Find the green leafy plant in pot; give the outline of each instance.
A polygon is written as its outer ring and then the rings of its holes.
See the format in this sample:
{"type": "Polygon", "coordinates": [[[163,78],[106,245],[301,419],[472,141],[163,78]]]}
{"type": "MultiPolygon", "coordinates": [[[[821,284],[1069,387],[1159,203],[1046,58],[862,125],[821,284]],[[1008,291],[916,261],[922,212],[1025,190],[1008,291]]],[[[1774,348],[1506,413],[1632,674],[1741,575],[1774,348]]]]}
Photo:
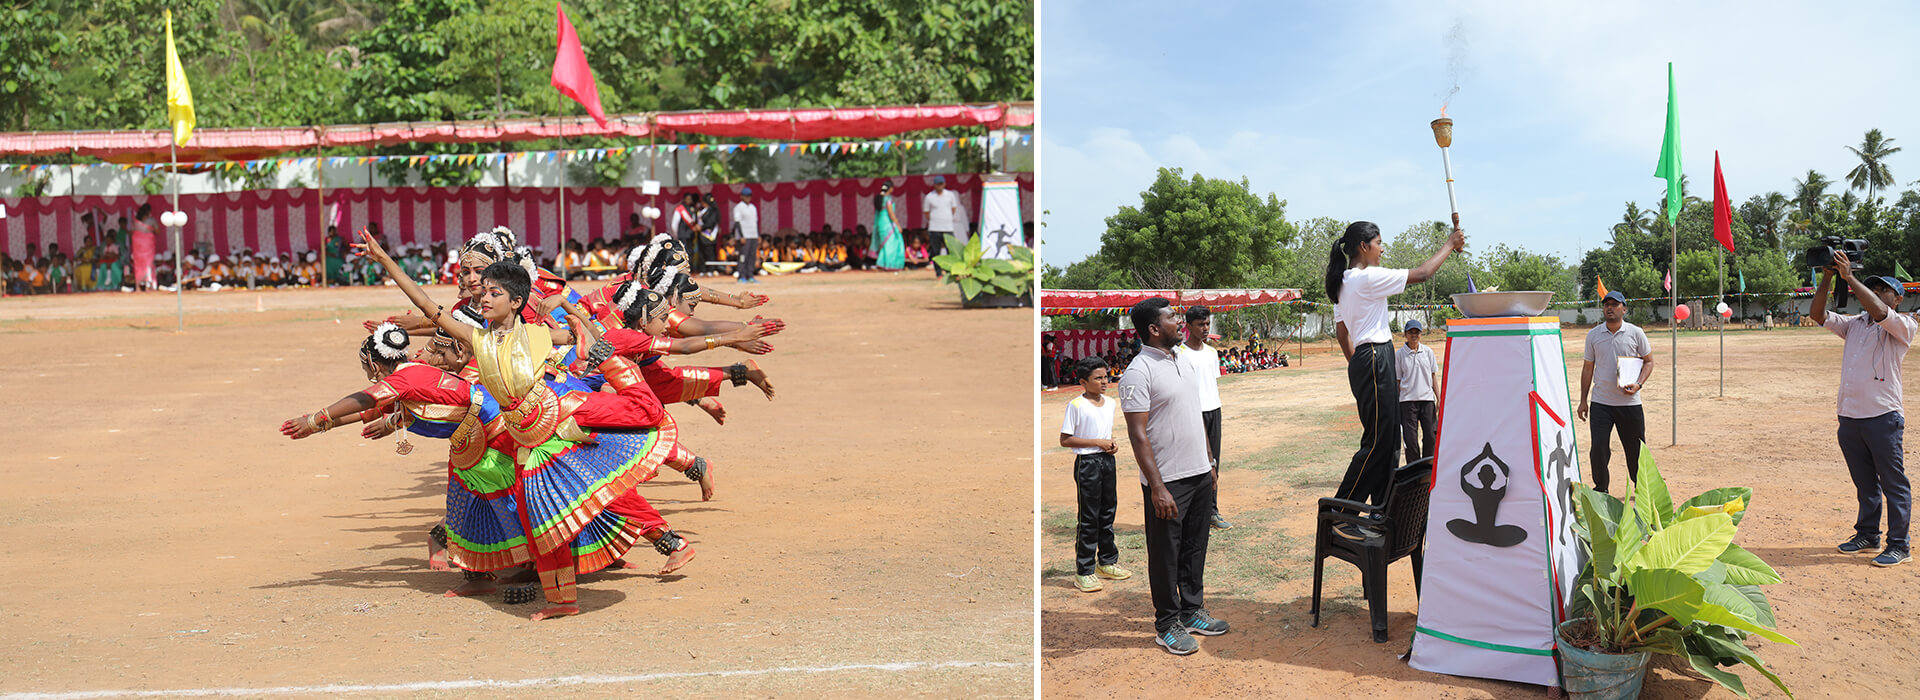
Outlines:
{"type": "Polygon", "coordinates": [[[1005,297],[1020,300],[1031,292],[1034,280],[1033,251],[1028,247],[1010,246],[1011,259],[983,258],[980,236],[972,236],[963,247],[955,235],[948,234],[945,240],[949,253],[933,257],[933,263],[945,274],[947,281],[960,285],[963,302],[972,305],[985,301],[981,295],[1005,297]]]}
{"type": "MultiPolygon", "coordinates": [[[[1581,651],[1609,654],[1663,653],[1686,658],[1694,669],[1744,697],[1748,695],[1740,676],[1725,668],[1740,663],[1750,666],[1792,697],[1784,682],[1745,644],[1752,635],[1787,644],[1798,644],[1775,630],[1774,610],[1759,586],[1780,582],[1778,574],[1755,554],[1731,543],[1751,497],[1751,488],[1714,488],[1675,506],[1648,449],[1642,445],[1637,479],[1626,503],[1576,483],[1576,531],[1591,556],[1580,577],[1569,620],[1555,631],[1563,650],[1563,663],[1578,665],[1581,651]]],[[[1583,671],[1566,667],[1568,690],[1580,697],[1575,677],[1583,671]]],[[[1637,691],[1645,663],[1643,656],[1631,682],[1631,693],[1637,691]]]]}

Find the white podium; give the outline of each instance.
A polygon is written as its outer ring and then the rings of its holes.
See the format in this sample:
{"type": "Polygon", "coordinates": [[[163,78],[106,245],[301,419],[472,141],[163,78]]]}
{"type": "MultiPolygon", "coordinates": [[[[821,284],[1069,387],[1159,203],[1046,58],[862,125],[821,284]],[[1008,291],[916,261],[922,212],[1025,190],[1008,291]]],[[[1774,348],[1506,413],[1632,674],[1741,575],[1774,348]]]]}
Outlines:
{"type": "Polygon", "coordinates": [[[1463,318],[1447,322],[1446,353],[1421,597],[1410,662],[1414,668],[1441,673],[1559,686],[1553,629],[1563,619],[1585,556],[1571,527],[1572,484],[1581,477],[1558,317],[1463,318]]]}

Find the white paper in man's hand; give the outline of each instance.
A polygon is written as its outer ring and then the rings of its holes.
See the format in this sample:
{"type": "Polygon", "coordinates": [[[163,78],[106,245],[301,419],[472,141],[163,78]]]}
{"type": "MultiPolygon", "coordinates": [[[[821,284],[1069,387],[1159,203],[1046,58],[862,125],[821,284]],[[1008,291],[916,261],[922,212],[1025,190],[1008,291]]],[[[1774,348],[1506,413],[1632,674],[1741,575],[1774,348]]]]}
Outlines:
{"type": "Polygon", "coordinates": [[[1618,357],[1618,383],[1620,387],[1624,388],[1637,382],[1641,370],[1644,364],[1643,360],[1637,357],[1618,357]]]}

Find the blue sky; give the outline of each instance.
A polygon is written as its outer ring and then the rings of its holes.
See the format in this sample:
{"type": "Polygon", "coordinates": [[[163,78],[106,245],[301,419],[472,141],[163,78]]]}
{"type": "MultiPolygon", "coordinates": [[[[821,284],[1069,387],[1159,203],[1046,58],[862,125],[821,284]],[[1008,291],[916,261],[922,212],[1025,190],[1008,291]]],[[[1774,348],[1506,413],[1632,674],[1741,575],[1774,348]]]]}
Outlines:
{"type": "Polygon", "coordinates": [[[1564,2],[1209,2],[1197,8],[1178,3],[1045,0],[1040,20],[1040,166],[1044,261],[1061,267],[1097,251],[1106,216],[1137,200],[1161,166],[1216,178],[1248,179],[1254,191],[1286,199],[1291,222],[1319,216],[1376,221],[1390,238],[1418,221],[1446,219],[1449,212],[1440,155],[1428,127],[1452,84],[1450,62],[1463,67],[1448,113],[1457,121],[1451,153],[1462,217],[1473,250],[1503,242],[1576,260],[1579,250],[1601,246],[1628,199],[1653,207],[1663,190],[1653,173],[1664,129],[1668,60],[1677,71],[1684,164],[1692,192],[1710,198],[1714,151],[1720,151],[1732,200],[1790,188],[1810,167],[1838,182],[1858,162],[1846,148],[1875,126],[1906,150],[1886,161],[1904,190],[1920,172],[1920,3],[1742,3],[1564,2]]]}

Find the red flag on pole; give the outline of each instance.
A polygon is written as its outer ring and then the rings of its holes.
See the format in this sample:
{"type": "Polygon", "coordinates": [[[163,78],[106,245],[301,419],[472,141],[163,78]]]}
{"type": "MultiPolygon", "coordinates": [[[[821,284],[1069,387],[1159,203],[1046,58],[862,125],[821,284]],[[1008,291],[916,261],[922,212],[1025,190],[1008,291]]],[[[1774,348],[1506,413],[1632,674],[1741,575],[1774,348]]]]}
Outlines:
{"type": "Polygon", "coordinates": [[[601,127],[607,127],[607,121],[598,95],[596,83],[577,34],[561,7],[560,3],[556,2],[558,34],[557,39],[557,51],[550,83],[560,92],[582,105],[601,127]]]}
{"type": "Polygon", "coordinates": [[[1714,238],[1730,252],[1734,253],[1734,242],[1731,233],[1731,225],[1732,215],[1730,202],[1721,168],[1719,156],[1716,149],[1715,156],[1714,187],[1714,238]]]}

